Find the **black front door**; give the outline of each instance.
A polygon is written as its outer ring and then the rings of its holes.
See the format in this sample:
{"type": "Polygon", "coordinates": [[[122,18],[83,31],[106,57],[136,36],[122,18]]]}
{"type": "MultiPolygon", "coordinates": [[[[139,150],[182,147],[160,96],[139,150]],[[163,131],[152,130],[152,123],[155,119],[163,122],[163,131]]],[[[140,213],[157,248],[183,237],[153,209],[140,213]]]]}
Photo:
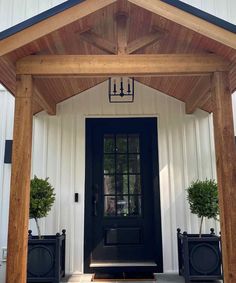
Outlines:
{"type": "Polygon", "coordinates": [[[119,119],[87,119],[86,124],[86,191],[85,220],[85,272],[90,272],[100,268],[104,269],[116,266],[151,266],[156,271],[162,272],[162,252],[160,207],[158,174],[157,141],[157,118],[121,118],[119,119]]]}

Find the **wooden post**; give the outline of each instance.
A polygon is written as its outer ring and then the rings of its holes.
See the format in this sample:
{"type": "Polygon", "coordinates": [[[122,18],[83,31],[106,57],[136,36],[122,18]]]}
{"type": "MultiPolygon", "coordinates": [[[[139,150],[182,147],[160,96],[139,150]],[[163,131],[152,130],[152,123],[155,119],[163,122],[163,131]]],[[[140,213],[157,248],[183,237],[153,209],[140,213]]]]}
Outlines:
{"type": "Polygon", "coordinates": [[[232,99],[229,86],[229,80],[228,73],[224,72],[215,72],[213,78],[213,86],[212,90],[213,110],[214,131],[215,139],[216,158],[217,168],[217,174],[219,193],[220,216],[222,237],[223,254],[224,280],[225,283],[236,283],[236,172],[235,168],[236,156],[236,147],[234,139],[233,117],[232,108],[232,99]]]}
{"type": "Polygon", "coordinates": [[[119,55],[122,55],[127,54],[127,50],[128,34],[128,29],[127,25],[128,15],[124,12],[118,12],[116,16],[117,26],[117,51],[119,55]]]}
{"type": "Polygon", "coordinates": [[[28,232],[29,214],[30,182],[31,158],[32,134],[32,79],[30,75],[22,75],[17,81],[17,85],[15,103],[14,130],[13,139],[12,166],[11,179],[10,205],[9,212],[8,244],[6,283],[26,283],[27,259],[28,239],[27,230],[28,232]]]}

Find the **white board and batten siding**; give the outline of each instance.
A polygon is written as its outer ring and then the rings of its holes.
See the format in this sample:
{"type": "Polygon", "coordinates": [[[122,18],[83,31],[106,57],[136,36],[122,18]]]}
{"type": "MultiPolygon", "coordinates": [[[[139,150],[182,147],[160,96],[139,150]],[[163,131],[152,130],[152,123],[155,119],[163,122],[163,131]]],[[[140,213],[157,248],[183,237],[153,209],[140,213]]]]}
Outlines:
{"type": "MultiPolygon", "coordinates": [[[[185,115],[185,104],[137,82],[135,86],[135,102],[131,104],[109,104],[107,94],[107,81],[73,98],[58,105],[57,116],[51,117],[43,113],[38,114],[34,120],[33,172],[39,176],[49,176],[56,189],[57,198],[52,212],[47,219],[42,221],[43,232],[52,233],[66,227],[68,238],[67,269],[72,272],[82,272],[83,268],[84,193],[85,175],[85,119],[91,117],[158,117],[158,135],[161,203],[164,264],[165,271],[172,271],[177,270],[176,238],[176,228],[180,227],[191,232],[197,232],[199,223],[195,216],[190,215],[186,198],[185,189],[192,180],[198,178],[203,179],[207,177],[215,178],[215,165],[211,115],[199,110],[193,115],[185,115]],[[79,204],[73,201],[74,193],[79,193],[79,204]]],[[[206,223],[206,229],[211,226],[216,227],[215,222],[206,223]]]]}
{"type": "MultiPolygon", "coordinates": [[[[47,218],[41,221],[42,232],[55,233],[63,228],[67,229],[67,250],[66,271],[70,273],[81,273],[83,269],[84,195],[85,173],[85,117],[158,117],[158,135],[161,203],[164,267],[165,271],[177,271],[176,232],[177,226],[192,233],[198,231],[198,221],[195,216],[190,214],[185,194],[185,189],[194,178],[215,178],[215,169],[214,146],[212,127],[212,116],[199,110],[193,115],[185,115],[185,104],[136,82],[136,94],[134,104],[113,105],[108,103],[106,82],[58,105],[57,110],[57,116],[49,116],[43,112],[34,117],[33,144],[32,175],[36,174],[40,177],[49,177],[56,190],[57,197],[51,213],[47,218]],[[74,192],[79,192],[79,203],[74,203],[74,192]]],[[[5,145],[5,139],[12,139],[12,133],[14,113],[14,98],[0,85],[0,248],[6,247],[8,214],[9,192],[11,165],[3,164],[5,145]]],[[[0,31],[52,7],[64,1],[48,0],[0,0],[0,31]]],[[[231,0],[189,0],[184,2],[197,7],[233,23],[236,24],[236,0],[231,0]]],[[[205,229],[218,226],[212,221],[205,224],[205,229]]],[[[235,118],[236,116],[236,94],[233,99],[235,118]]],[[[235,120],[235,133],[236,131],[236,118],[235,120]]]]}
{"type": "Polygon", "coordinates": [[[204,11],[208,13],[216,16],[234,24],[236,24],[236,1],[234,0],[181,0],[181,1],[204,11]]]}
{"type": "MultiPolygon", "coordinates": [[[[43,232],[53,233],[64,228],[67,230],[67,272],[82,272],[83,265],[84,209],[85,183],[85,119],[91,117],[158,117],[158,136],[162,224],[164,259],[164,265],[165,271],[177,270],[176,237],[176,228],[180,227],[191,232],[198,231],[198,221],[195,216],[190,215],[186,198],[185,189],[193,179],[210,177],[215,179],[214,153],[211,116],[202,111],[197,111],[195,115],[185,115],[185,105],[177,100],[160,93],[139,83],[135,84],[135,102],[131,104],[109,104],[107,94],[108,83],[105,82],[77,96],[58,105],[57,116],[51,117],[44,113],[39,114],[34,118],[33,159],[32,170],[34,174],[44,177],[49,176],[56,189],[56,202],[50,215],[41,222],[43,232]],[[79,202],[74,204],[74,193],[79,193],[79,202]]],[[[215,223],[211,222],[208,226],[216,227],[215,223]]]]}

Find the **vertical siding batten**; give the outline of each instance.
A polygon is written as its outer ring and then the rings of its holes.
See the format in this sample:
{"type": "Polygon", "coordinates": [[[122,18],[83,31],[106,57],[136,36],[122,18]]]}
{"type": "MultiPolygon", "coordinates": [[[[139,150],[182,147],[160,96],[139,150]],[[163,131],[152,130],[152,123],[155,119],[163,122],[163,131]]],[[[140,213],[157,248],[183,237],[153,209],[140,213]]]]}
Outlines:
{"type": "Polygon", "coordinates": [[[163,250],[166,251],[163,253],[164,271],[170,271],[173,269],[171,261],[168,260],[172,255],[172,250],[169,244],[171,241],[171,230],[172,222],[171,224],[170,201],[170,193],[169,189],[164,188],[169,188],[170,184],[169,171],[169,165],[168,167],[169,162],[168,139],[168,112],[166,111],[168,104],[168,98],[165,96],[160,96],[159,102],[162,106],[160,112],[158,134],[158,141],[160,161],[159,169],[160,171],[160,188],[163,188],[160,191],[161,199],[162,227],[163,250]]]}
{"type": "MultiPolygon", "coordinates": [[[[3,164],[4,158],[5,145],[6,133],[6,128],[4,127],[6,123],[7,116],[5,112],[5,110],[7,107],[7,102],[6,95],[4,91],[0,91],[0,101],[2,105],[3,111],[0,112],[0,133],[1,137],[0,144],[0,158],[1,164],[3,164]]],[[[6,213],[4,213],[4,202],[5,198],[4,183],[4,166],[0,166],[0,198],[0,227],[4,227],[4,218],[6,217],[6,213]]],[[[5,246],[6,232],[4,231],[5,232],[0,239],[0,243],[1,247],[5,246]]]]}

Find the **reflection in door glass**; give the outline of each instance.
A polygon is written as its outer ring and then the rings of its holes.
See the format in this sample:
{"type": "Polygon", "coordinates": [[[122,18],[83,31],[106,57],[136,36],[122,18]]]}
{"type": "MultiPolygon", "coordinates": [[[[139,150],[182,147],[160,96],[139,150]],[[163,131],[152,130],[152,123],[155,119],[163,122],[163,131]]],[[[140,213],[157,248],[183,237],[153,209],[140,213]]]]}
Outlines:
{"type": "Polygon", "coordinates": [[[104,134],[104,149],[103,160],[104,181],[103,185],[104,189],[104,215],[108,217],[121,216],[125,217],[128,216],[142,216],[142,195],[141,182],[140,159],[141,154],[140,151],[140,143],[138,134],[104,134]]]}
{"type": "Polygon", "coordinates": [[[133,196],[130,196],[130,215],[141,215],[141,197],[137,195],[133,196]]]}
{"type": "Polygon", "coordinates": [[[115,176],[113,175],[104,175],[104,194],[107,195],[111,194],[114,195],[115,193],[115,176]]]}
{"type": "Polygon", "coordinates": [[[114,174],[115,172],[115,155],[113,154],[105,154],[104,157],[104,174],[114,174]]]}
{"type": "Polygon", "coordinates": [[[113,153],[115,149],[115,139],[114,135],[105,135],[104,138],[104,152],[107,153],[113,153]]]}
{"type": "Polygon", "coordinates": [[[128,143],[129,153],[139,153],[139,135],[135,134],[132,134],[128,136],[128,143]]]}
{"type": "Polygon", "coordinates": [[[116,197],[114,196],[105,196],[104,203],[105,216],[112,216],[116,215],[116,197]]]}
{"type": "Polygon", "coordinates": [[[127,135],[117,135],[116,138],[116,149],[117,153],[126,153],[127,151],[127,135]]]}
{"type": "Polygon", "coordinates": [[[129,157],[129,173],[140,173],[140,155],[138,154],[130,154],[129,157]]]}
{"type": "Polygon", "coordinates": [[[116,184],[117,190],[117,194],[128,194],[128,175],[117,175],[116,178],[116,184]]]}
{"type": "Polygon", "coordinates": [[[116,155],[116,171],[117,173],[126,174],[128,170],[127,155],[125,154],[120,154],[116,155]]]}
{"type": "Polygon", "coordinates": [[[117,199],[117,215],[120,216],[127,216],[129,214],[128,203],[128,196],[118,196],[117,199]]]}
{"type": "Polygon", "coordinates": [[[141,194],[141,190],[140,175],[129,175],[129,184],[130,194],[141,194]]]}

